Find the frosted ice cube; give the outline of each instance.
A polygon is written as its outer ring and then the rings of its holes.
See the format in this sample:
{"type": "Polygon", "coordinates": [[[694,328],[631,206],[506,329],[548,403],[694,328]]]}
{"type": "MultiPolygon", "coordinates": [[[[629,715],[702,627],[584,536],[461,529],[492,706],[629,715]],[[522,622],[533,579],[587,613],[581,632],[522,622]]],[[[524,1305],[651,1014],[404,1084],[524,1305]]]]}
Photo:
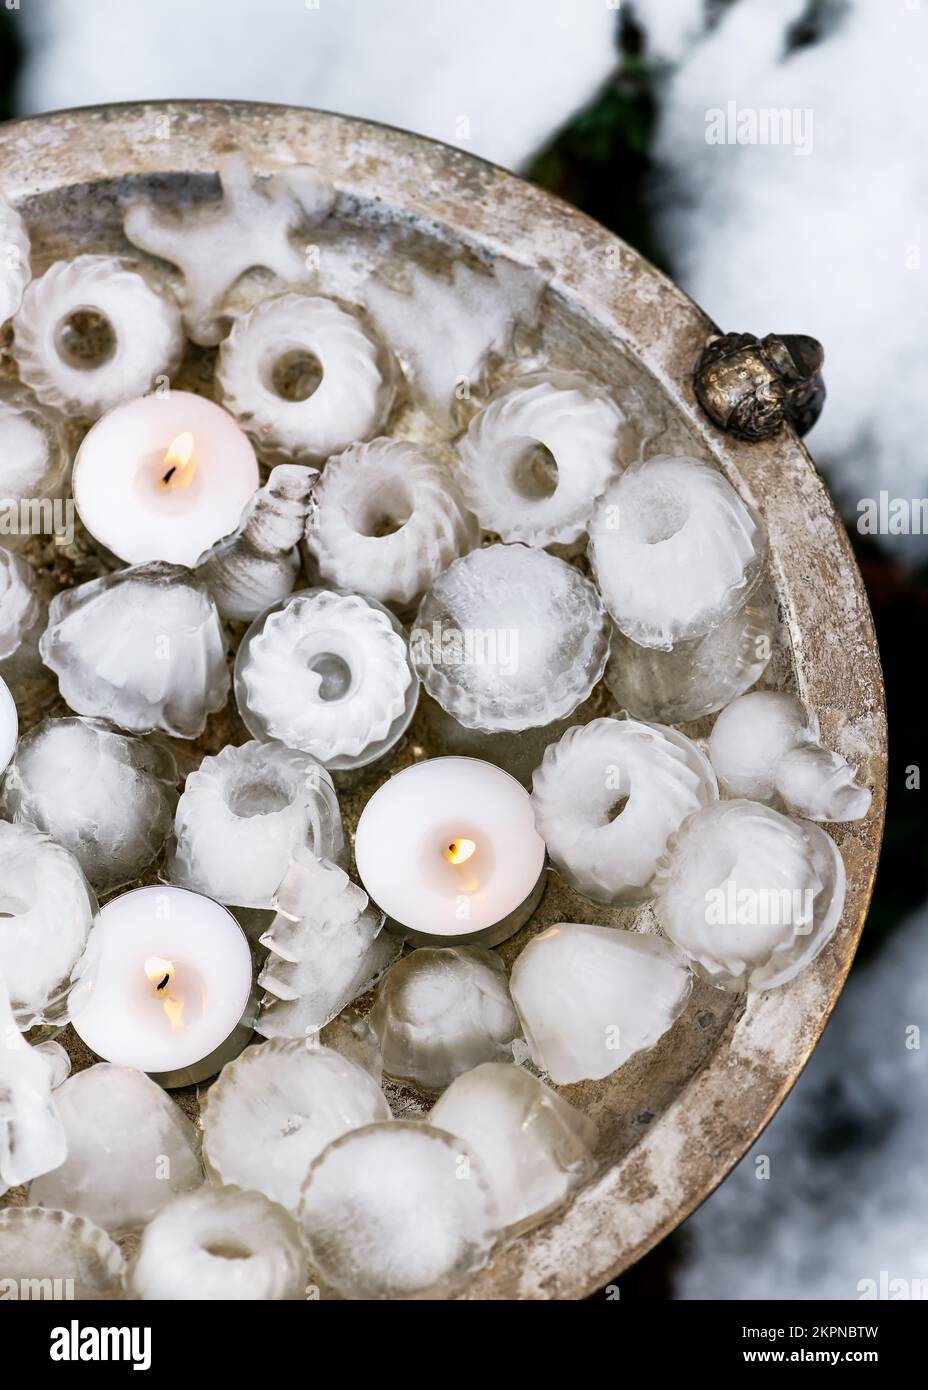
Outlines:
{"type": "Polygon", "coordinates": [[[411,722],[418,696],[418,685],[410,661],[406,634],[396,618],[378,603],[361,595],[316,588],[300,591],[258,618],[247,631],[235,661],[235,695],[244,723],[256,739],[274,739],[318,758],[325,766],[338,770],[366,765],[393,747],[411,722]]]}
{"type": "Polygon", "coordinates": [[[676,730],[627,719],[602,718],[569,730],[559,742],[549,747],[533,778],[532,803],[537,827],[556,866],[571,885],[593,900],[616,905],[637,904],[650,896],[652,878],[669,837],[686,816],[719,796],[714,772],[697,745],[676,730]]]}
{"type": "Polygon", "coordinates": [[[304,850],[297,852],[276,896],[277,914],[261,942],[270,951],[258,982],[267,992],[254,1027],[261,1035],[303,1038],[324,1026],[352,1000],[373,985],[400,954],[403,942],[383,931],[384,915],[370,906],[368,897],[339,867],[304,850]]]}
{"type": "Polygon", "coordinates": [[[618,472],[622,414],[601,385],[585,374],[570,371],[531,374],[507,383],[472,420],[458,447],[460,466],[458,474],[465,501],[485,529],[497,533],[502,540],[540,546],[576,541],[584,532],[595,502],[618,472]]]}
{"type": "Polygon", "coordinates": [[[763,584],[733,614],[704,636],[676,643],[670,650],[640,646],[615,628],[612,635],[612,652],[604,679],[619,707],[639,718],[670,724],[695,720],[720,709],[750,688],[766,670],[772,653],[777,621],[776,605],[769,587],[763,584]]]}
{"type": "Polygon", "coordinates": [[[157,856],[168,833],[176,800],[177,769],[172,752],[163,743],[121,733],[105,721],[79,717],[48,719],[33,727],[20,741],[0,793],[0,814],[16,823],[26,822],[45,832],[74,854],[97,893],[108,893],[137,878],[157,856]]]}
{"type": "Polygon", "coordinates": [[[712,984],[736,990],[745,987],[762,990],[785,984],[818,955],[833,935],[842,913],[845,891],[845,870],[838,850],[827,834],[811,822],[797,822],[760,803],[739,799],[712,804],[688,818],[670,842],[655,879],[655,912],[666,935],[687,954],[695,970],[712,984]]]}
{"type": "Polygon", "coordinates": [[[19,1298],[63,1300],[117,1300],[123,1296],[124,1259],[119,1249],[106,1232],[91,1222],[66,1211],[27,1206],[0,1210],[0,1287],[6,1279],[15,1281],[19,1298]]]}
{"type": "Polygon", "coordinates": [[[379,437],[368,444],[356,444],[328,461],[314,497],[315,506],[306,533],[307,549],[322,580],[342,588],[361,591],[378,600],[404,608],[415,602],[452,560],[472,549],[479,542],[480,528],[459,497],[454,477],[439,459],[418,445],[379,437]]]}
{"type": "Polygon", "coordinates": [[[39,653],[39,643],[47,621],[47,607],[38,592],[35,572],[27,562],[7,549],[0,546],[0,674],[16,698],[21,701],[43,695],[53,683],[39,653]]]}
{"type": "Polygon", "coordinates": [[[293,1211],[310,1163],[328,1143],[352,1128],[391,1118],[383,1092],[368,1073],[343,1056],[305,1042],[277,1039],[247,1048],[238,1059],[227,1064],[208,1092],[201,1114],[204,1159],[211,1182],[256,1190],[293,1211]]]}
{"type": "Polygon", "coordinates": [[[597,1169],[593,1154],[598,1138],[595,1124],[532,1074],[511,1063],[485,1063],[457,1077],[430,1112],[429,1122],[459,1137],[481,1161],[497,1200],[501,1225],[524,1228],[554,1211],[574,1190],[591,1178],[597,1169]]]}
{"type": "Polygon", "coordinates": [[[369,1020],[379,1039],[386,1073],[393,1078],[413,1081],[428,1090],[437,1091],[447,1086],[455,1077],[484,1061],[498,1061],[511,1056],[510,1043],[520,1030],[508,989],[505,967],[497,954],[483,947],[419,948],[393,966],[379,985],[369,1020]]]}
{"type": "Polygon", "coordinates": [[[262,1301],[303,1299],[306,1295],[306,1259],[299,1227],[290,1213],[258,1192],[206,1187],[172,1199],[146,1227],[128,1275],[129,1295],[142,1300],[189,1300],[262,1301]]]}
{"type": "Polygon", "coordinates": [[[590,557],[605,604],[622,633],[641,645],[666,649],[704,635],[726,620],[743,604],[761,578],[766,552],[766,535],[759,517],[739,496],[718,470],[691,457],[657,456],[628,468],[598,502],[590,524],[590,557]]]}
{"type": "Polygon", "coordinates": [[[448,1297],[485,1263],[494,1245],[498,1219],[495,1202],[480,1160],[466,1150],[458,1138],[430,1125],[398,1120],[357,1129],[328,1146],[312,1164],[302,1195],[299,1213],[313,1267],[327,1286],[346,1298],[373,1300],[448,1297]]]}
{"type": "Polygon", "coordinates": [[[501,544],[474,551],[452,563],[422,600],[411,634],[412,657],[428,692],[464,726],[488,730],[520,730],[550,723],[569,714],[587,697],[603,673],[609,649],[608,622],[597,591],[576,568],[540,549],[501,544]]]}
{"type": "Polygon", "coordinates": [[[75,712],[109,719],[128,731],[145,732],[157,729],[181,738],[196,738],[203,732],[208,714],[224,706],[231,682],[225,659],[225,639],[218,613],[205,584],[184,567],[157,562],[127,568],[59,593],[50,605],[49,624],[39,646],[44,661],[58,676],[62,697],[75,712]]]}
{"type": "MultiPolygon", "coordinates": [[[[29,521],[36,517],[44,519],[41,504],[48,499],[61,499],[68,490],[71,459],[63,420],[55,411],[43,405],[27,387],[18,382],[0,381],[0,497],[5,505],[26,503],[29,508],[29,521]]],[[[21,507],[17,527],[2,535],[2,544],[15,550],[26,543],[32,527],[22,527],[21,507]]],[[[57,522],[53,509],[52,518],[57,522]]]]}
{"type": "Polygon", "coordinates": [[[67,1134],[68,1156],[63,1165],[33,1182],[29,1198],[35,1205],[65,1209],[93,1221],[115,1234],[143,1227],[174,1195],[200,1187],[204,1180],[197,1132],[189,1119],[155,1082],[137,1070],[101,1062],[71,1076],[55,1093],[55,1101],[67,1134]]]}
{"type": "MultiPolygon", "coordinates": [[[[9,1188],[27,1182],[62,1163],[67,1152],[65,1131],[51,1096],[55,1073],[51,1059],[26,1042],[13,1017],[6,984],[0,973],[0,1197],[9,1188]]],[[[0,1264],[0,1275],[6,1274],[0,1264]]]]}
{"type": "Polygon", "coordinates": [[[662,938],[591,925],[563,923],[552,926],[528,943],[514,963],[509,986],[535,1062],[557,1085],[608,1076],[631,1057],[654,1046],[683,1011],[693,982],[673,946],[662,938]]]}
{"type": "Polygon", "coordinates": [[[300,569],[299,543],[304,532],[312,494],[318,474],[317,470],[297,464],[283,464],[272,469],[267,484],[260,488],[245,508],[239,527],[233,534],[219,541],[200,557],[195,567],[198,576],[205,581],[223,618],[250,622],[269,607],[287,597],[293,591],[300,569]]]}
{"type": "Polygon", "coordinates": [[[379,330],[401,358],[417,398],[440,424],[447,427],[451,422],[457,391],[464,382],[473,394],[490,362],[509,355],[518,326],[535,323],[547,278],[541,271],[497,257],[490,272],[456,261],[445,279],[414,265],[406,284],[397,289],[372,278],[362,287],[366,306],[379,330]]]}
{"type": "Polygon", "coordinates": [[[0,821],[0,975],[6,979],[14,1014],[24,1031],[37,1023],[63,1023],[66,1019],[69,981],[83,950],[97,913],[97,902],[77,861],[70,852],[30,825],[14,825],[0,821]]]}
{"type": "Polygon", "coordinates": [[[813,820],[830,821],[850,821],[864,817],[870,808],[871,792],[854,784],[854,773],[844,758],[820,744],[818,719],[794,696],[784,692],[758,691],[735,700],[718,716],[709,740],[709,754],[723,787],[730,795],[769,803],[781,810],[813,820]]]}
{"type": "Polygon", "coordinates": [[[329,774],[314,758],[274,742],[251,741],[241,746],[226,746],[218,755],[206,757],[188,777],[176,809],[175,832],[168,855],[166,871],[169,881],[210,896],[223,903],[250,908],[269,908],[299,846],[305,846],[315,855],[337,858],[344,854],[344,838],[336,794],[329,774]]]}
{"type": "Polygon", "coordinates": [[[5,324],[18,310],[22,301],[23,293],[31,278],[30,257],[30,241],[22,218],[19,213],[4,196],[0,194],[0,244],[5,249],[0,264],[0,324],[5,324]]]}

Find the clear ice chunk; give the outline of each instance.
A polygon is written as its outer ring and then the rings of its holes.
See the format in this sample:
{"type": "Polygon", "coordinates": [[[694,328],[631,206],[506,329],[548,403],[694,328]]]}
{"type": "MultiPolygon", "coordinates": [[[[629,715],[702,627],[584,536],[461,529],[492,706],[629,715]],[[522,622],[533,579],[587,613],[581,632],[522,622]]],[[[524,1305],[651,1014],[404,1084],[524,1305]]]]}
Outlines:
{"type": "Polygon", "coordinates": [[[225,329],[223,311],[228,293],[243,274],[260,266],[271,271],[286,284],[295,284],[309,277],[304,243],[299,242],[297,234],[326,219],[333,205],[336,191],[328,178],[308,164],[290,164],[266,179],[253,175],[244,152],[230,149],[217,157],[216,166],[222,197],[178,211],[149,200],[138,200],[128,208],[124,221],[125,235],[134,245],[179,267],[184,277],[180,300],[189,335],[199,345],[214,345],[222,339],[225,329]]]}
{"type": "Polygon", "coordinates": [[[14,823],[30,823],[51,836],[74,855],[97,894],[108,893],[136,879],[157,856],[169,832],[176,800],[177,767],[171,750],[160,741],[124,734],[105,721],[76,716],[43,720],[21,738],[0,790],[0,814],[14,823]]]}
{"type": "Polygon", "coordinates": [[[318,856],[337,859],[344,855],[344,838],[337,798],[330,775],[315,758],[275,742],[252,741],[240,746],[226,746],[217,755],[205,757],[197,770],[190,772],[176,810],[175,831],[167,857],[166,872],[169,881],[233,906],[268,909],[273,905],[274,895],[289,869],[296,850],[302,846],[318,856]]]}
{"type": "Polygon", "coordinates": [[[367,444],[356,444],[328,461],[314,497],[315,504],[306,532],[307,550],[322,580],[344,589],[361,591],[384,603],[403,609],[418,601],[433,581],[453,560],[479,544],[480,528],[458,495],[453,475],[437,457],[419,445],[379,437],[367,444]]]}
{"type": "Polygon", "coordinates": [[[52,1090],[56,1089],[67,1080],[71,1072],[71,1059],[65,1048],[56,1041],[49,1039],[34,1045],[34,1050],[44,1058],[49,1067],[52,1090]]]}
{"type": "Polygon", "coordinates": [[[256,1191],[206,1187],[174,1198],[155,1216],[142,1235],[140,1246],[128,1270],[128,1296],[143,1300],[189,1301],[267,1301],[303,1299],[306,1295],[307,1267],[300,1229],[291,1214],[256,1191]]]}
{"type": "Polygon", "coordinates": [[[211,1182],[259,1191],[290,1210],[295,1210],[310,1163],[327,1144],[352,1128],[390,1119],[390,1112],[379,1086],[366,1071],[341,1055],[307,1041],[275,1039],[246,1049],[239,1058],[227,1064],[207,1093],[201,1115],[204,1159],[211,1182]]]}
{"type": "Polygon", "coordinates": [[[510,1043],[521,1032],[507,984],[505,967],[497,954],[483,947],[418,948],[397,962],[380,983],[369,1020],[379,1039],[386,1074],[396,1079],[414,1082],[429,1091],[440,1091],[461,1074],[482,1062],[506,1059],[511,1055],[510,1043]]]}
{"type": "MultiPolygon", "coordinates": [[[[29,521],[36,517],[44,521],[47,510],[41,503],[64,497],[69,488],[71,459],[63,420],[58,413],[43,405],[27,387],[18,382],[6,381],[0,383],[0,497],[6,506],[19,504],[18,526],[2,532],[2,545],[14,550],[26,544],[34,525],[22,526],[22,503],[29,507],[29,521]]],[[[58,524],[54,508],[51,513],[52,520],[58,524]]]]}
{"type": "Polygon", "coordinates": [[[585,533],[592,507],[618,473],[622,413],[601,385],[585,374],[572,371],[530,374],[505,384],[473,419],[458,446],[460,460],[459,479],[465,501],[485,529],[497,533],[503,541],[540,546],[572,543],[585,533]]]}
{"type": "Polygon", "coordinates": [[[66,1211],[27,1206],[0,1210],[0,1288],[9,1280],[15,1281],[19,1298],[61,1300],[113,1301],[123,1297],[124,1259],[118,1247],[106,1232],[91,1222],[66,1211]],[[29,1293],[20,1291],[27,1286],[29,1293]]]}
{"type": "Polygon", "coordinates": [[[430,1112],[428,1122],[457,1136],[481,1160],[496,1197],[501,1226],[523,1229],[556,1210],[570,1194],[594,1175],[597,1166],[593,1154],[599,1137],[594,1123],[531,1073],[512,1063],[484,1063],[456,1078],[430,1112]]]}
{"type": "Polygon", "coordinates": [[[694,970],[711,983],[729,989],[770,989],[788,982],[817,956],[833,935],[842,914],[845,892],[845,870],[838,848],[821,828],[809,821],[797,822],[758,802],[740,799],[718,802],[690,816],[670,842],[655,879],[655,913],[666,935],[688,956],[694,970]]]}
{"type": "Polygon", "coordinates": [[[692,978],[674,947],[662,938],[592,925],[563,923],[552,926],[529,942],[514,963],[509,985],[535,1064],[558,1086],[586,1079],[601,1080],[640,1052],[654,1047],[683,1011],[692,987],[692,978]]]}
{"type": "Polygon", "coordinates": [[[13,825],[0,820],[0,976],[6,979],[13,1012],[23,1032],[38,1024],[62,1024],[66,1021],[69,984],[97,915],[97,902],[77,860],[70,852],[30,825],[13,825]]]}
{"type": "Polygon", "coordinates": [[[29,1199],[34,1205],[71,1211],[116,1234],[141,1229],[175,1195],[198,1187],[204,1182],[197,1132],[189,1119],[158,1085],[140,1071],[101,1062],[71,1076],[56,1090],[54,1098],[67,1136],[67,1158],[62,1165],[33,1182],[29,1199]]]}
{"type": "Polygon", "coordinates": [[[593,900],[614,905],[634,905],[651,897],[651,881],[668,839],[690,813],[718,797],[715,773],[695,743],[674,729],[627,719],[601,718],[573,728],[547,750],[533,777],[532,804],[538,831],[545,841],[552,861],[571,886],[593,900]]]}
{"type": "Polygon", "coordinates": [[[18,212],[4,196],[0,193],[0,244],[5,250],[0,262],[0,324],[5,324],[17,311],[21,304],[24,291],[31,279],[30,256],[30,244],[23,220],[18,212]]]}
{"type": "Polygon", "coordinates": [[[612,651],[604,679],[618,706],[638,718],[671,724],[695,720],[717,711],[753,686],[768,666],[773,649],[777,624],[776,604],[768,586],[762,584],[739,609],[704,636],[676,643],[670,650],[640,646],[615,628],[612,635],[612,651]]]}
{"type": "Polygon", "coordinates": [[[597,589],[574,567],[542,550],[499,544],[476,550],[452,563],[423,598],[410,636],[413,659],[429,694],[463,726],[491,731],[520,730],[548,724],[569,714],[588,696],[604,671],[609,649],[609,626],[597,589]]]}
{"type": "Polygon", "coordinates": [[[256,1020],[256,1031],[267,1037],[305,1038],[332,1020],[350,1002],[374,984],[401,954],[402,942],[383,930],[384,914],[371,907],[366,893],[351,881],[340,867],[305,850],[298,850],[276,896],[277,915],[260,941],[270,951],[257,983],[267,991],[256,1020]]]}
{"type": "Polygon", "coordinates": [[[709,755],[722,785],[730,796],[765,802],[784,812],[817,821],[843,822],[863,818],[869,810],[872,792],[855,784],[854,772],[842,756],[821,746],[818,719],[794,696],[785,692],[757,691],[735,700],[718,716],[709,739],[709,755]]]}
{"type": "Polygon", "coordinates": [[[319,475],[317,470],[299,464],[282,464],[272,469],[267,483],[257,491],[246,507],[237,530],[214,545],[199,558],[195,567],[198,577],[205,581],[215,601],[221,618],[250,622],[269,607],[287,597],[294,589],[301,563],[298,547],[303,536],[314,486],[319,475]]]}
{"type": "Polygon", "coordinates": [[[421,1298],[447,1298],[485,1264],[495,1242],[499,1219],[493,1195],[479,1159],[467,1151],[458,1138],[428,1124],[400,1120],[357,1129],[328,1146],[312,1164],[302,1195],[299,1213],[313,1268],[327,1287],[347,1299],[390,1300],[421,1298]]]}
{"type": "Polygon", "coordinates": [[[218,613],[206,585],[185,567],[156,562],[127,568],[59,593],[50,605],[48,626],[40,643],[41,656],[58,677],[63,698],[74,712],[104,718],[131,732],[161,731],[180,738],[194,739],[203,733],[208,715],[225,705],[231,683],[225,657],[225,639],[218,613]]]}
{"type": "Polygon", "coordinates": [[[370,1074],[379,1086],[383,1077],[383,1061],[377,1037],[367,1017],[347,1007],[342,1013],[323,1027],[318,1033],[318,1043],[345,1056],[370,1074]]]}
{"type": "MultiPolygon", "coordinates": [[[[67,1151],[65,1130],[51,1096],[56,1073],[53,1061],[38,1048],[29,1045],[18,1028],[11,1009],[6,983],[0,973],[0,1197],[10,1188],[28,1182],[64,1162],[67,1151]]],[[[6,1272],[0,1264],[0,1277],[6,1272]]]]}
{"type": "Polygon", "coordinates": [[[0,547],[0,674],[17,700],[23,702],[47,694],[53,683],[39,653],[39,644],[47,622],[47,605],[38,592],[36,574],[28,562],[4,547],[0,547]]]}
{"type": "Polygon", "coordinates": [[[361,595],[316,588],[298,592],[256,620],[246,633],[235,660],[235,695],[243,720],[255,738],[276,740],[309,754],[334,771],[367,765],[393,747],[409,726],[419,693],[405,633],[397,619],[378,603],[361,595]]]}
{"type": "Polygon", "coordinates": [[[665,650],[709,633],[741,607],[761,579],[767,548],[765,529],[756,512],[744,502],[717,469],[690,457],[658,456],[629,467],[598,501],[590,525],[590,558],[605,604],[620,630],[635,643],[665,650]]]}

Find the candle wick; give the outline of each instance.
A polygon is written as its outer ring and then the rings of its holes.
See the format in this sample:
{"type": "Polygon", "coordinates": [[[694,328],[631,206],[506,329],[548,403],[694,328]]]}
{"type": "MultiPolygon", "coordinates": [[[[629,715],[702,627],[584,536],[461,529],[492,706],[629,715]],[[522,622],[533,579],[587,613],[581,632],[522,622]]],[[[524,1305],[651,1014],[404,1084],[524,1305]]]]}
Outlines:
{"type": "Polygon", "coordinates": [[[167,973],[156,987],[157,990],[162,990],[169,982],[171,977],[169,973],[167,973]]]}
{"type": "Polygon", "coordinates": [[[168,486],[173,476],[177,470],[177,465],[172,465],[164,475],[161,481],[163,486],[168,486]]]}

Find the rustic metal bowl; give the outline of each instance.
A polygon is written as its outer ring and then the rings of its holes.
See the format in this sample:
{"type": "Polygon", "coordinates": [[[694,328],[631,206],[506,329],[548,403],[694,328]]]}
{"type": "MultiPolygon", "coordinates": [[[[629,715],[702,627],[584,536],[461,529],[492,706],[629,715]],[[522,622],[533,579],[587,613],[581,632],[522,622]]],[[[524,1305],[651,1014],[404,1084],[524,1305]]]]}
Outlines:
{"type": "MultiPolygon", "coordinates": [[[[467,1291],[471,1298],[572,1299],[588,1295],[628,1266],[677,1225],[724,1178],[781,1104],[811,1053],[847,975],[869,903],[884,816],[886,772],[884,705],[878,652],[864,590],[840,522],[806,451],[789,432],[772,442],[741,445],[714,430],[697,406],[691,387],[692,369],[712,325],[684,294],[609,232],[561,201],[470,155],[407,133],[336,115],[265,105],[189,102],[85,109],[0,126],[0,160],[4,191],[25,214],[33,242],[34,269],[87,250],[130,251],[121,234],[121,211],[129,195],[148,188],[175,202],[216,195],[215,155],[233,145],[244,150],[260,173],[295,160],[315,162],[334,178],[340,193],[335,222],[370,245],[401,250],[440,264],[465,251],[487,262],[498,254],[551,271],[538,328],[555,363],[590,369],[637,402],[651,452],[683,451],[713,460],[767,521],[781,622],[779,643],[765,683],[794,689],[819,713],[825,740],[845,752],[875,794],[867,821],[831,828],[847,867],[848,891],[843,921],[830,947],[788,987],[757,997],[739,998],[697,983],[687,1012],[653,1052],[634,1060],[605,1081],[562,1088],[601,1126],[599,1177],[563,1212],[502,1248],[467,1291]]],[[[654,928],[650,908],[618,912],[588,904],[553,874],[534,921],[502,949],[508,960],[538,928],[561,919],[654,928]]],[[[379,779],[412,759],[445,751],[442,722],[425,698],[405,746],[379,779]]],[[[80,537],[69,550],[32,555],[56,585],[87,579],[100,563],[80,537]]],[[[178,745],[186,769],[205,751],[245,736],[233,713],[217,716],[197,748],[178,745]]],[[[193,351],[184,369],[184,381],[208,390],[211,355],[193,351]]],[[[376,781],[348,793],[343,804],[350,829],[376,781]]],[[[397,1086],[392,1099],[404,1113],[421,1110],[424,1098],[397,1086]]],[[[609,694],[600,687],[581,717],[611,711],[609,694]]],[[[76,1066],[91,1060],[70,1040],[76,1066]]],[[[195,1114],[196,1096],[177,1097],[195,1114]]],[[[704,734],[709,722],[687,729],[704,734]]]]}

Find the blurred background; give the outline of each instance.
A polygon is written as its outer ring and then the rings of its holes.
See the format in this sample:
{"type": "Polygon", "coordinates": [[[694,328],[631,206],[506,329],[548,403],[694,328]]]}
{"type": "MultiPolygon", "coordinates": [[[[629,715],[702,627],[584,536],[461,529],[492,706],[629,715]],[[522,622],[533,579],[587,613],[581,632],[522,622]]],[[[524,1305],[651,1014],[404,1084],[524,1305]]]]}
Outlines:
{"type": "Polygon", "coordinates": [[[928,535],[917,534],[918,500],[928,496],[928,394],[925,365],[928,319],[928,0],[505,0],[263,0],[133,0],[5,0],[0,9],[0,116],[108,101],[204,96],[268,100],[339,110],[413,129],[504,164],[577,204],[662,267],[726,330],[808,332],[825,343],[829,402],[807,442],[841,509],[870,594],[885,670],[891,729],[889,819],[874,905],[848,985],[811,1063],[757,1146],[695,1216],[620,1281],[622,1298],[860,1298],[862,1281],[928,1290],[928,906],[925,817],[919,783],[928,752],[921,660],[928,634],[928,535]],[[861,501],[906,502],[914,524],[893,534],[860,534],[861,501]],[[786,113],[784,143],[749,138],[768,111],[786,113]],[[925,1035],[925,1048],[912,1047],[913,1026],[925,1035]]]}

